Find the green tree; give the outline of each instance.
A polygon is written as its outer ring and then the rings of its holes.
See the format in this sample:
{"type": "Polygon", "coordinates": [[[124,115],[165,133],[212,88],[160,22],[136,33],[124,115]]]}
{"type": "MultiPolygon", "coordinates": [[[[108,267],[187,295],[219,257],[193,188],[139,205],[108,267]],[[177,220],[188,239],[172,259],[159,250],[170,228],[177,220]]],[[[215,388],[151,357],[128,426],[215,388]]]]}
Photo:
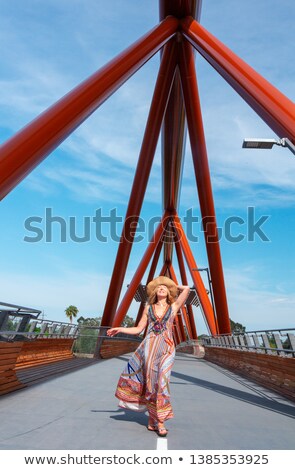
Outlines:
{"type": "Polygon", "coordinates": [[[97,339],[98,331],[98,327],[100,326],[102,317],[93,318],[89,317],[86,318],[82,316],[77,319],[79,327],[79,336],[75,342],[74,349],[74,353],[87,354],[93,354],[95,347],[97,339]]]}
{"type": "Polygon", "coordinates": [[[246,329],[247,328],[240,323],[234,321],[230,319],[230,324],[232,333],[245,333],[246,329]]]}
{"type": "Polygon", "coordinates": [[[70,320],[71,324],[74,317],[75,319],[79,311],[77,307],[72,305],[70,305],[66,310],[65,308],[65,313],[67,317],[70,320]]]}
{"type": "Polygon", "coordinates": [[[77,323],[82,326],[100,326],[102,317],[93,318],[91,317],[85,318],[82,316],[78,318],[77,323]]]}
{"type": "Polygon", "coordinates": [[[123,327],[128,327],[126,328],[133,327],[135,323],[134,319],[127,315],[126,315],[121,325],[123,327]]]}

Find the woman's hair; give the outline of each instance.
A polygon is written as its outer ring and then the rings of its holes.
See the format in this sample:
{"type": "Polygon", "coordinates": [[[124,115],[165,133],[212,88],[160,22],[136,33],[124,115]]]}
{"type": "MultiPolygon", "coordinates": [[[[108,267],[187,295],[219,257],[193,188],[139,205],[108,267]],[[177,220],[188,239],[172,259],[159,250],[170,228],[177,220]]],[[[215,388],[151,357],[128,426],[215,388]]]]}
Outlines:
{"type": "MultiPolygon", "coordinates": [[[[148,304],[151,305],[156,303],[157,301],[157,286],[152,293],[148,298],[148,304]]],[[[169,289],[167,286],[168,291],[166,300],[168,304],[170,304],[171,305],[174,301],[175,300],[171,294],[169,289]]]]}

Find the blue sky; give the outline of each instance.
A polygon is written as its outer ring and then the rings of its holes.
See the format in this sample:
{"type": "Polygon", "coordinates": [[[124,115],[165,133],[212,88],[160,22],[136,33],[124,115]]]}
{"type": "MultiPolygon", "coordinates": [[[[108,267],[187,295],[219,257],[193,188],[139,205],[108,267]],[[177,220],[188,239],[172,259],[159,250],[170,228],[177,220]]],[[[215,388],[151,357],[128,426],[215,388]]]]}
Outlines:
{"type": "MultiPolygon", "coordinates": [[[[69,304],[77,305],[82,316],[100,316],[102,312],[118,244],[108,238],[108,243],[96,241],[94,231],[89,242],[75,243],[68,238],[61,244],[57,224],[53,232],[52,242],[27,243],[23,238],[30,235],[23,224],[30,217],[44,217],[46,208],[51,208],[53,215],[63,217],[68,222],[70,215],[77,219],[77,235],[83,235],[83,217],[93,217],[98,208],[107,216],[113,208],[119,216],[124,216],[141,143],[159,63],[157,54],[146,64],[1,202],[1,265],[0,300],[42,309],[47,319],[65,320],[64,311],[69,304]]],[[[218,224],[223,229],[229,217],[241,217],[246,220],[250,206],[255,209],[255,220],[264,215],[269,216],[262,228],[270,241],[264,242],[256,236],[252,242],[245,239],[235,244],[222,236],[221,242],[225,279],[231,318],[253,329],[294,327],[295,298],[294,287],[294,230],[295,159],[287,149],[276,147],[271,151],[251,151],[240,148],[244,137],[276,138],[272,131],[201,57],[197,57],[197,70],[218,224]]],[[[0,141],[3,142],[40,113],[155,25],[158,21],[158,1],[78,0],[0,0],[0,141]]],[[[294,100],[294,25],[295,3],[291,0],[252,0],[240,2],[233,0],[204,0],[201,18],[202,24],[288,97],[294,100]]],[[[162,213],[160,145],[158,146],[142,212],[145,221],[162,213]]],[[[192,207],[194,216],[200,215],[189,145],[187,145],[180,202],[180,216],[192,207]]],[[[145,249],[147,238],[134,246],[124,284],[124,292],[145,249]]],[[[200,226],[196,225],[194,232],[200,238],[192,247],[198,266],[202,268],[208,265],[200,226]]],[[[206,332],[200,313],[197,309],[195,314],[199,333],[206,332]]],[[[135,316],[139,304],[132,303],[129,314],[135,316]]],[[[240,234],[236,223],[232,228],[233,236],[240,234]]],[[[246,235],[248,225],[240,226],[240,233],[246,235]]]]}

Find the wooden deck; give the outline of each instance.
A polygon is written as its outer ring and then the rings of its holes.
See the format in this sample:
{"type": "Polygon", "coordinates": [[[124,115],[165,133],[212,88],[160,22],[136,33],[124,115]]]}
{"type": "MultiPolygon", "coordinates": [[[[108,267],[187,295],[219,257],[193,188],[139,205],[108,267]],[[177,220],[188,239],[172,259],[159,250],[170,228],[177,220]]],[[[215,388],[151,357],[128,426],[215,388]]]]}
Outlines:
{"type": "Polygon", "coordinates": [[[26,386],[34,385],[35,384],[46,381],[71,371],[83,368],[93,364],[98,360],[87,358],[81,358],[73,357],[68,359],[48,364],[45,364],[27,367],[16,371],[16,375],[19,381],[26,386]]]}
{"type": "Polygon", "coordinates": [[[51,369],[52,375],[48,376],[48,365],[34,368],[37,375],[31,376],[31,371],[20,370],[23,380],[28,380],[27,388],[2,396],[0,400],[0,450],[39,450],[54,449],[61,450],[70,449],[83,450],[87,449],[122,450],[156,450],[159,439],[169,450],[212,449],[270,449],[293,450],[295,439],[295,404],[275,393],[203,359],[197,359],[187,354],[177,354],[171,377],[171,400],[175,417],[167,422],[168,434],[167,438],[159,438],[156,433],[148,432],[146,428],[148,418],[146,413],[139,413],[118,408],[118,401],[114,395],[119,376],[128,361],[129,354],[113,359],[93,361],[77,359],[66,361],[66,371],[51,369]],[[69,370],[67,366],[79,364],[83,367],[69,370]],[[41,376],[46,371],[46,382],[41,376]]]}

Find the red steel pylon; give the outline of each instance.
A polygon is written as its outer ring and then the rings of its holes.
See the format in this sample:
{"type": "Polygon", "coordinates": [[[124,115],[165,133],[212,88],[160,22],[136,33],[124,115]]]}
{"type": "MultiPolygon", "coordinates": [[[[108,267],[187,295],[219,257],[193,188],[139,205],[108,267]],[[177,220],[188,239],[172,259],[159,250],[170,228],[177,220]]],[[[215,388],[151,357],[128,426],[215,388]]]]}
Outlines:
{"type": "MultiPolygon", "coordinates": [[[[154,276],[160,255],[163,250],[163,267],[160,274],[167,275],[176,280],[173,264],[173,251],[175,247],[182,282],[187,283],[185,259],[211,334],[230,334],[230,325],[214,204],[198,88],[194,57],[195,50],[201,54],[208,62],[240,95],[269,126],[282,138],[287,137],[295,144],[295,107],[292,102],[209,32],[200,23],[201,0],[159,0],[161,23],[98,71],[71,91],[0,147],[0,199],[4,197],[135,72],[158,51],[162,51],[160,67],[129,200],[125,221],[111,280],[102,320],[102,326],[119,325],[126,314],[137,288],[143,277],[150,261],[151,265],[147,282],[154,276]],[[189,134],[201,211],[216,314],[213,309],[195,262],[194,256],[177,214],[184,154],[186,126],[189,134]],[[161,128],[162,135],[163,191],[163,217],[155,233],[118,308],[118,304],[135,234],[135,227],[139,218],[161,128]]],[[[189,338],[197,339],[197,334],[192,308],[188,306],[182,313],[189,338]]],[[[186,338],[181,316],[175,320],[174,338],[177,344],[186,338]]],[[[143,310],[143,304],[141,304],[136,322],[138,323],[143,310]]]]}

